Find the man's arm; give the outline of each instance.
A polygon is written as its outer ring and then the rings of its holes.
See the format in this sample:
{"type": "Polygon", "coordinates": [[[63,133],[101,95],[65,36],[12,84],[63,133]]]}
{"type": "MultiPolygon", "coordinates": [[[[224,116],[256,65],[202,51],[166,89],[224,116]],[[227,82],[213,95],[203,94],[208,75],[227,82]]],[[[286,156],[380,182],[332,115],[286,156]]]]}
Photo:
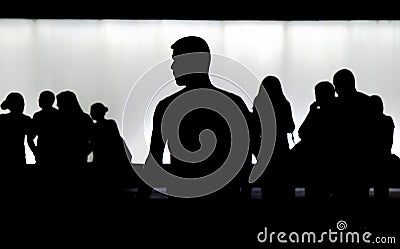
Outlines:
{"type": "Polygon", "coordinates": [[[34,142],[34,140],[37,135],[37,129],[35,119],[36,121],[36,117],[34,115],[33,119],[28,118],[27,136],[27,143],[34,156],[37,157],[37,147],[34,142]]]}
{"type": "Polygon", "coordinates": [[[299,138],[303,140],[304,139],[310,136],[311,133],[312,135],[313,129],[313,125],[315,121],[315,118],[314,118],[316,110],[317,110],[317,105],[314,101],[310,106],[310,110],[305,119],[301,125],[298,131],[299,138]]]}

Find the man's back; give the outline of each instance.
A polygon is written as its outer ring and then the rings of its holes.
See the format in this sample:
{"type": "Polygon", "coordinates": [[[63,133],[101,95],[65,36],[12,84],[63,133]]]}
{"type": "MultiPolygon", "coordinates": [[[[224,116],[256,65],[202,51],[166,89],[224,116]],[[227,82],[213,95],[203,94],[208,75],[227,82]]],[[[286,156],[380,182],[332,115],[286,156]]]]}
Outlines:
{"type": "Polygon", "coordinates": [[[54,148],[57,137],[56,136],[56,130],[59,125],[57,109],[51,108],[51,109],[38,111],[38,112],[34,114],[33,119],[34,135],[38,135],[37,145],[39,149],[45,151],[50,150],[54,148]]]}
{"type": "MultiPolygon", "coordinates": [[[[199,162],[186,162],[174,156],[179,144],[175,144],[168,138],[174,134],[163,134],[168,141],[168,146],[171,153],[171,165],[164,165],[164,169],[176,175],[189,178],[199,177],[207,175],[213,172],[222,166],[229,154],[231,146],[231,133],[229,125],[223,116],[215,111],[205,108],[198,108],[185,115],[179,124],[179,141],[183,147],[192,152],[198,151],[201,147],[200,134],[206,130],[211,130],[215,136],[217,142],[215,147],[211,154],[204,160],[199,162]]],[[[160,124],[162,120],[168,118],[164,116],[166,110],[176,98],[190,91],[185,89],[162,100],[158,105],[154,116],[153,129],[160,129],[160,124]]],[[[247,121],[249,115],[248,110],[242,99],[236,95],[212,86],[213,87],[191,89],[194,91],[204,89],[215,91],[226,96],[240,109],[247,121]]],[[[150,152],[155,152],[156,155],[163,155],[159,150],[164,148],[159,147],[156,152],[153,145],[150,152]]],[[[152,146],[155,139],[161,139],[152,136],[152,146]]]]}

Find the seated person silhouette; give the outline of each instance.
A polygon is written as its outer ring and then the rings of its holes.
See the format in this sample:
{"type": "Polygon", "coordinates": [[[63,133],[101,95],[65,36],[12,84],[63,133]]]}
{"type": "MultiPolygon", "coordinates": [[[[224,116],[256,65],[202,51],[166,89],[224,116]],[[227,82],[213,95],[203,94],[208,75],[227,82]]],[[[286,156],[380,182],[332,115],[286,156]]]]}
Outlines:
{"type": "MultiPolygon", "coordinates": [[[[201,146],[199,139],[199,134],[204,130],[208,129],[212,131],[216,138],[217,142],[212,154],[202,161],[198,162],[186,162],[174,156],[176,145],[172,143],[168,136],[174,136],[170,134],[163,134],[168,141],[168,145],[171,155],[171,165],[163,165],[162,160],[164,149],[166,145],[162,136],[162,123],[164,114],[172,102],[182,95],[192,90],[205,89],[213,90],[223,94],[231,99],[247,118],[249,111],[241,98],[234,94],[220,89],[214,86],[209,77],[209,69],[211,58],[210,50],[208,44],[201,37],[189,36],[178,40],[170,47],[174,50],[172,55],[173,61],[171,68],[177,85],[185,88],[167,97],[159,102],[154,113],[153,120],[153,126],[151,138],[150,152],[159,165],[169,172],[177,176],[188,178],[193,178],[205,176],[213,172],[222,166],[229,153],[231,145],[231,135],[229,127],[224,118],[216,112],[212,110],[204,108],[199,108],[191,111],[184,116],[179,125],[179,138],[182,145],[188,150],[193,152],[199,150],[201,146]]],[[[232,194],[238,192],[238,186],[233,181],[216,193],[226,190],[232,194]]]]}
{"type": "Polygon", "coordinates": [[[364,200],[368,198],[369,188],[366,175],[366,165],[371,162],[371,155],[367,153],[370,145],[369,136],[371,130],[370,126],[373,118],[371,114],[371,102],[369,96],[356,90],[356,84],[354,75],[349,69],[341,69],[333,75],[333,82],[337,96],[338,110],[335,145],[336,144],[337,165],[336,176],[337,177],[335,189],[337,199],[348,200],[364,200]]]}
{"type": "Polygon", "coordinates": [[[301,140],[296,146],[295,150],[298,150],[297,156],[297,160],[302,167],[300,171],[306,187],[306,198],[312,200],[323,200],[329,197],[332,190],[332,182],[336,179],[332,179],[333,168],[335,167],[334,158],[336,156],[334,152],[335,148],[335,131],[336,127],[335,123],[337,118],[337,109],[334,86],[329,81],[321,81],[315,87],[315,101],[310,106],[310,110],[300,128],[298,133],[301,140]]]}
{"type": "MultiPolygon", "coordinates": [[[[295,126],[292,115],[291,106],[289,102],[284,95],[281,84],[278,78],[274,76],[266,76],[259,87],[265,89],[271,101],[274,110],[276,122],[276,138],[274,150],[268,166],[262,177],[259,181],[262,187],[263,200],[272,199],[287,199],[292,195],[294,190],[290,187],[291,175],[290,177],[291,172],[288,168],[289,164],[288,158],[289,152],[288,134],[293,133],[295,126]]],[[[259,118],[259,114],[256,108],[253,108],[252,121],[257,123],[257,125],[253,126],[252,151],[258,154],[261,138],[261,132],[259,118]]],[[[258,102],[261,95],[260,90],[254,101],[255,105],[258,106],[257,102],[258,102]]]]}
{"type": "Polygon", "coordinates": [[[114,120],[105,118],[108,108],[101,103],[94,103],[91,107],[90,114],[94,122],[91,144],[93,151],[93,163],[99,174],[100,185],[110,189],[117,190],[132,184],[134,173],[130,163],[131,157],[126,148],[118,129],[117,124],[114,120]]]}
{"type": "Polygon", "coordinates": [[[58,115],[58,111],[53,106],[55,100],[55,96],[53,92],[47,90],[40,93],[38,103],[41,110],[37,112],[33,115],[32,122],[32,136],[31,141],[37,136],[37,146],[33,145],[31,148],[33,153],[35,156],[36,164],[40,165],[41,168],[46,168],[46,170],[51,170],[51,168],[57,167],[57,133],[57,129],[59,125],[58,115]]]}

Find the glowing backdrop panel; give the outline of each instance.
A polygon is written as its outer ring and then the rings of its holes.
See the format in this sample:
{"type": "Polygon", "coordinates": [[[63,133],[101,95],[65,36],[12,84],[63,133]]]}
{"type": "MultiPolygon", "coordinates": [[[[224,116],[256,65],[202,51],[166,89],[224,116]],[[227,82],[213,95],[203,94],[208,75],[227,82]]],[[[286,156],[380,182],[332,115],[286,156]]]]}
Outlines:
{"type": "MultiPolygon", "coordinates": [[[[171,56],[170,44],[183,36],[194,35],[203,37],[209,44],[213,53],[230,57],[248,67],[261,80],[265,75],[274,74],[280,78],[287,97],[292,105],[295,122],[298,128],[308,112],[309,105],[314,99],[313,87],[319,80],[332,80],[332,76],[340,67],[349,67],[356,73],[358,89],[368,94],[378,94],[384,99],[385,113],[392,116],[398,125],[400,109],[400,22],[394,21],[287,22],[237,21],[171,21],[65,20],[0,20],[0,98],[4,99],[9,91],[20,91],[25,97],[27,114],[31,115],[38,110],[37,101],[38,94],[44,89],[50,89],[56,92],[66,89],[70,89],[76,92],[83,108],[88,112],[91,104],[100,100],[109,107],[108,117],[115,119],[122,129],[122,115],[126,99],[134,83],[150,68],[171,56]]],[[[135,162],[141,163],[146,158],[151,127],[144,127],[143,117],[137,117],[126,139],[132,150],[135,162]]],[[[396,126],[393,151],[400,156],[400,130],[396,126]]],[[[242,85],[254,97],[257,91],[256,87],[242,85]]],[[[137,105],[137,109],[143,114],[147,106],[137,105]]],[[[28,148],[28,162],[34,161],[28,148]]]]}

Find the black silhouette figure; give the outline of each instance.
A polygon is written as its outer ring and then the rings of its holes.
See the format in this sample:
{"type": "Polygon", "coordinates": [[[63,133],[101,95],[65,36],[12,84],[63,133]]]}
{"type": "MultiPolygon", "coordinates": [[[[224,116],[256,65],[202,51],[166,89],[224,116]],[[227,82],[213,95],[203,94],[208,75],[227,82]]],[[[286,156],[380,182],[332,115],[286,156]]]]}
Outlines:
{"type": "MultiPolygon", "coordinates": [[[[288,199],[292,194],[292,189],[290,185],[291,179],[288,157],[289,153],[288,134],[293,133],[295,126],[292,115],[291,106],[284,94],[279,79],[274,76],[267,76],[262,82],[260,88],[264,87],[269,96],[275,113],[276,123],[276,140],[273,154],[266,170],[260,180],[262,187],[263,199],[288,199]]],[[[254,131],[252,142],[253,146],[252,151],[255,151],[257,157],[261,139],[261,134],[258,111],[254,108],[252,116],[252,122],[258,124],[253,126],[254,131]]],[[[254,101],[256,104],[259,100],[259,94],[254,101]]]]}
{"type": "Polygon", "coordinates": [[[367,175],[367,165],[371,162],[373,154],[369,153],[371,142],[368,140],[371,133],[371,126],[373,118],[371,111],[371,101],[369,96],[356,90],[355,78],[352,72],[347,69],[341,69],[333,76],[333,83],[337,94],[338,114],[336,138],[334,141],[336,148],[335,152],[338,160],[335,174],[336,182],[334,197],[343,200],[364,200],[368,198],[369,186],[367,175]]]}
{"type": "Polygon", "coordinates": [[[60,160],[72,168],[78,168],[85,165],[87,162],[87,156],[91,153],[90,138],[92,131],[93,123],[89,115],[83,112],[75,94],[70,91],[65,91],[57,94],[57,104],[59,111],[60,120],[59,135],[58,134],[59,142],[60,160]]]}
{"type": "Polygon", "coordinates": [[[58,156],[57,143],[58,139],[57,134],[57,129],[59,125],[58,110],[53,107],[55,100],[55,96],[53,92],[47,90],[40,93],[38,103],[41,110],[37,112],[33,115],[32,121],[32,138],[29,140],[32,141],[37,136],[37,145],[32,145],[31,148],[32,151],[35,156],[36,162],[42,168],[46,168],[46,170],[50,170],[57,166],[57,160],[58,156]]]}
{"type": "Polygon", "coordinates": [[[330,82],[322,81],[315,86],[315,101],[310,106],[309,113],[299,129],[299,136],[301,140],[295,147],[293,151],[296,151],[296,159],[299,165],[302,165],[299,173],[302,177],[306,187],[306,197],[311,200],[324,200],[328,199],[332,191],[332,187],[334,179],[332,179],[332,172],[335,166],[335,144],[331,141],[335,141],[336,134],[335,134],[337,115],[337,107],[334,87],[330,82]]]}
{"type": "MultiPolygon", "coordinates": [[[[25,105],[23,96],[20,93],[12,92],[7,97],[1,104],[1,109],[5,110],[9,110],[9,113],[0,115],[0,129],[1,133],[0,148],[0,160],[2,161],[3,169],[9,170],[11,171],[23,169],[26,164],[24,140],[26,136],[30,136],[31,128],[31,118],[23,114],[25,105]]],[[[30,140],[28,144],[33,144],[30,140]]]]}
{"type": "MultiPolygon", "coordinates": [[[[193,36],[181,38],[172,45],[173,53],[173,62],[171,66],[172,71],[178,86],[184,86],[184,88],[159,102],[156,108],[153,118],[153,127],[151,139],[150,152],[154,157],[158,164],[163,165],[162,160],[165,144],[162,137],[161,130],[161,126],[164,114],[169,105],[177,98],[183,94],[194,89],[209,89],[217,91],[230,98],[239,107],[243,114],[248,118],[249,112],[242,99],[238,96],[215,87],[210,80],[208,73],[211,59],[210,50],[207,43],[202,38],[193,36]],[[189,54],[194,56],[184,57],[189,54]]],[[[231,135],[229,127],[223,117],[214,111],[204,108],[200,108],[190,112],[184,117],[179,125],[179,137],[182,144],[187,150],[194,151],[200,149],[199,135],[203,130],[208,129],[212,130],[216,137],[217,143],[215,148],[211,155],[202,161],[193,163],[182,161],[174,156],[174,144],[168,143],[171,154],[171,164],[163,166],[165,170],[175,175],[189,178],[205,176],[213,172],[221,166],[226,159],[229,153],[231,145],[231,135]]],[[[216,196],[230,196],[239,192],[238,180],[234,180],[222,189],[216,192],[216,196]]]]}
{"type": "MultiPolygon", "coordinates": [[[[24,142],[26,137],[30,137],[31,127],[31,118],[23,114],[25,105],[23,96],[19,93],[11,92],[1,104],[1,109],[5,110],[9,110],[9,113],[0,115],[0,130],[1,134],[0,139],[0,159],[1,171],[0,178],[1,192],[5,191],[3,197],[5,197],[4,203],[7,203],[8,198],[16,199],[23,198],[21,191],[25,188],[26,168],[25,147],[24,142]]],[[[29,144],[33,144],[32,140],[29,144]]]]}
{"type": "Polygon", "coordinates": [[[113,120],[104,118],[108,108],[101,103],[96,103],[91,106],[90,115],[95,122],[93,129],[91,144],[93,149],[93,163],[99,174],[100,186],[105,187],[107,192],[121,190],[133,184],[134,177],[134,173],[131,167],[130,161],[132,157],[126,147],[117,127],[117,123],[113,120]]]}
{"type": "Polygon", "coordinates": [[[91,146],[90,144],[93,126],[93,122],[88,114],[84,113],[75,94],[70,91],[63,91],[57,95],[57,104],[59,111],[59,125],[57,129],[57,137],[58,141],[57,145],[59,166],[56,173],[53,178],[56,182],[54,188],[59,189],[64,192],[64,194],[73,199],[80,197],[84,198],[87,193],[85,192],[90,189],[91,181],[87,180],[91,177],[87,166],[87,158],[91,151],[91,146]]]}
{"type": "Polygon", "coordinates": [[[391,151],[393,142],[393,135],[395,126],[392,117],[383,114],[384,108],[382,99],[376,95],[370,97],[372,109],[371,107],[371,113],[373,116],[371,127],[370,145],[371,145],[369,153],[373,154],[373,159],[370,163],[371,167],[367,168],[368,179],[372,184],[374,188],[374,196],[379,200],[384,200],[389,198],[389,184],[393,159],[391,151]]]}

